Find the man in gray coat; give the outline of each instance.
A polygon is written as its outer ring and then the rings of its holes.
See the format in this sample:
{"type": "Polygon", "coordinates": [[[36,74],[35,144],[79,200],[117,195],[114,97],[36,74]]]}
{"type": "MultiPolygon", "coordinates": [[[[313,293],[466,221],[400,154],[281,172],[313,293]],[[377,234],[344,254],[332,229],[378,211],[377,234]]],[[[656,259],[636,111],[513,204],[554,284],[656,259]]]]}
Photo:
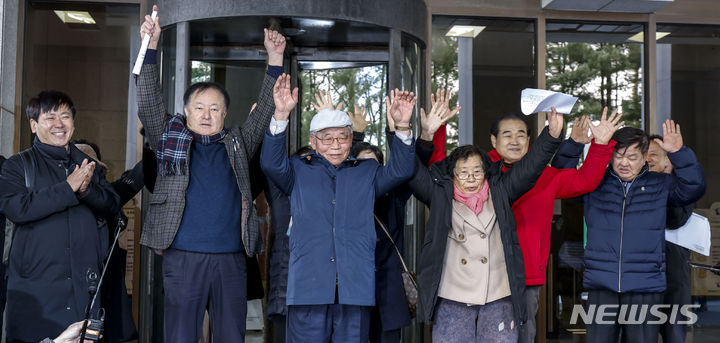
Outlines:
{"type": "Polygon", "coordinates": [[[246,257],[260,253],[263,247],[256,216],[253,207],[248,162],[260,144],[274,112],[273,89],[278,93],[278,77],[289,85],[289,76],[281,76],[285,38],[275,31],[265,30],[264,44],[268,54],[268,70],[262,85],[257,108],[251,112],[243,127],[224,128],[224,123],[230,98],[226,90],[220,84],[204,82],[191,85],[184,94],[184,114],[167,115],[162,98],[156,62],[156,51],[160,33],[158,21],[147,16],[140,35],[151,34],[150,44],[140,75],[136,78],[139,117],[158,159],[158,173],[154,192],[150,198],[140,243],[163,254],[163,276],[165,295],[165,342],[197,342],[201,335],[204,312],[209,312],[214,338],[220,342],[244,342],[247,307],[247,280],[246,257]]]}

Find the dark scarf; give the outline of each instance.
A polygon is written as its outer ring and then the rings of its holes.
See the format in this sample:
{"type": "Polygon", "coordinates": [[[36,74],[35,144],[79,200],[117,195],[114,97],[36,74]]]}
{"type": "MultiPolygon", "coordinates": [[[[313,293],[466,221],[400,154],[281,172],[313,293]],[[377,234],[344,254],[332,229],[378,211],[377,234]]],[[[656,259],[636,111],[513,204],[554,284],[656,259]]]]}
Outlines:
{"type": "MultiPolygon", "coordinates": [[[[492,162],[497,162],[501,160],[502,160],[502,158],[496,150],[497,149],[492,149],[488,154],[492,162]]],[[[502,171],[502,172],[506,172],[510,170],[512,168],[513,164],[511,164],[503,162],[502,171]]]]}
{"type": "Polygon", "coordinates": [[[220,142],[228,132],[224,129],[218,133],[213,135],[207,136],[197,134],[189,130],[186,126],[186,119],[184,115],[179,114],[172,117],[165,129],[159,142],[157,151],[158,167],[158,174],[162,176],[183,175],[188,162],[187,159],[187,153],[191,144],[195,140],[204,145],[220,142]]]}
{"type": "Polygon", "coordinates": [[[34,140],[34,145],[37,150],[43,157],[53,161],[63,163],[65,168],[70,169],[73,165],[72,153],[75,148],[74,144],[69,144],[67,149],[64,147],[60,147],[47,144],[40,141],[36,136],[34,140]]]}

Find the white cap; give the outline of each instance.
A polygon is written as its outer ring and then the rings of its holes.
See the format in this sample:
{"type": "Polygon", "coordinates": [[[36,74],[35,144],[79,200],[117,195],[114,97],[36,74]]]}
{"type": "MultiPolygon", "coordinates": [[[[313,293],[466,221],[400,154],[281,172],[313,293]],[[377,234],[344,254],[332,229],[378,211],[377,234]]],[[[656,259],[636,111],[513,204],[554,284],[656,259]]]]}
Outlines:
{"type": "Polygon", "coordinates": [[[331,109],[323,109],[316,114],[312,119],[310,125],[310,133],[315,133],[319,131],[327,128],[344,127],[352,127],[352,122],[349,116],[345,112],[337,110],[331,109]]]}

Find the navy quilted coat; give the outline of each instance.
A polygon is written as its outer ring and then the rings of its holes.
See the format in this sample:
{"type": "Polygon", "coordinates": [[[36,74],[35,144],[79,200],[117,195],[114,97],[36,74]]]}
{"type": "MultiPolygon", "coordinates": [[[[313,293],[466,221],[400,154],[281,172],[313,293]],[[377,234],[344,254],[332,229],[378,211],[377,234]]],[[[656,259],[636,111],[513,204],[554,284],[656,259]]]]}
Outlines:
{"type": "Polygon", "coordinates": [[[693,203],[702,197],[705,191],[705,181],[702,169],[693,152],[686,146],[677,152],[668,154],[674,168],[675,175],[651,172],[645,166],[640,174],[633,181],[625,183],[609,168],[603,180],[594,192],[587,194],[583,197],[588,231],[585,259],[584,287],[588,289],[603,289],[620,293],[633,292],[663,292],[666,287],[665,234],[667,206],[680,207],[693,203]]]}

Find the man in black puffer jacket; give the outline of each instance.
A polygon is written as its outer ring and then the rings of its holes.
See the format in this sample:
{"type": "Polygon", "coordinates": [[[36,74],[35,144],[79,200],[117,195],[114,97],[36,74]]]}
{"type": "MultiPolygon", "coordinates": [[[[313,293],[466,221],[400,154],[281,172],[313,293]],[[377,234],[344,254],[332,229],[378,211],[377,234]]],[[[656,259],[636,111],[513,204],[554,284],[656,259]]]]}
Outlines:
{"type": "MultiPolygon", "coordinates": [[[[682,305],[691,304],[691,287],[690,283],[691,275],[689,263],[690,259],[690,251],[686,248],[667,241],[665,243],[667,289],[664,294],[664,304],[682,305]]],[[[655,172],[673,174],[673,168],[666,152],[653,140],[657,139],[662,140],[660,135],[652,135],[647,160],[650,171],[655,172]]],[[[682,207],[669,207],[667,211],[666,228],[672,230],[682,227],[692,215],[694,206],[690,204],[682,207]]],[[[660,334],[666,343],[684,343],[688,328],[688,324],[666,323],[661,326],[660,334]]]]}

